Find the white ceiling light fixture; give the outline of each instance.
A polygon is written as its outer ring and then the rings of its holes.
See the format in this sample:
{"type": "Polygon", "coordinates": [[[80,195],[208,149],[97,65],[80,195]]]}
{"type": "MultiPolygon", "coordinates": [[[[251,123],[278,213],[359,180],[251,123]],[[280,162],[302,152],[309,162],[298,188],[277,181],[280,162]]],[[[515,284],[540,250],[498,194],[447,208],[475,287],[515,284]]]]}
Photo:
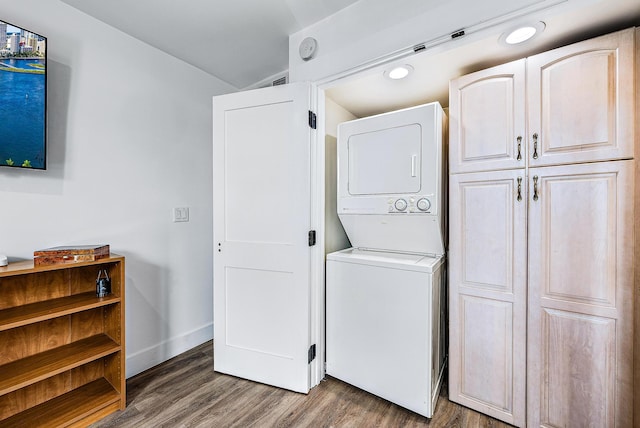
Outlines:
{"type": "Polygon", "coordinates": [[[406,64],[402,65],[399,65],[391,67],[384,71],[384,76],[390,79],[395,80],[400,80],[405,78],[410,75],[413,71],[413,66],[406,64]]]}
{"type": "Polygon", "coordinates": [[[543,32],[546,26],[544,22],[538,21],[539,22],[522,24],[512,28],[501,35],[499,39],[499,43],[511,46],[523,43],[523,42],[531,40],[543,32]]]}

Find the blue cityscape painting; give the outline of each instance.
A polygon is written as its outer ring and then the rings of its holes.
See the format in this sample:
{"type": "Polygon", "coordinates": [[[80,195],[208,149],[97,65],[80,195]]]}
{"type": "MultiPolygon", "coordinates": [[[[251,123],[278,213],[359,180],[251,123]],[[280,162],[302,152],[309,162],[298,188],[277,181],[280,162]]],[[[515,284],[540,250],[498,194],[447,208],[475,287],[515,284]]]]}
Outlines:
{"type": "Polygon", "coordinates": [[[46,38],[19,27],[0,21],[0,166],[7,166],[40,169],[46,169],[46,38]]]}

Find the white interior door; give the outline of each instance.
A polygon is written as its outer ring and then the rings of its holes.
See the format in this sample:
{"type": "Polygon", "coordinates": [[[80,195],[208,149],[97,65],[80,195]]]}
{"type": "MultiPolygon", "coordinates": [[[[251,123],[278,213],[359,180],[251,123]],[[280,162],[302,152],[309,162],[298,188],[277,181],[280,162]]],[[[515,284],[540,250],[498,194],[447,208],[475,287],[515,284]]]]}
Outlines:
{"type": "Polygon", "coordinates": [[[304,393],[309,391],[308,353],[310,344],[310,249],[308,241],[310,226],[310,129],[308,125],[310,87],[305,84],[292,84],[213,97],[214,262],[214,370],[252,380],[304,393]]]}

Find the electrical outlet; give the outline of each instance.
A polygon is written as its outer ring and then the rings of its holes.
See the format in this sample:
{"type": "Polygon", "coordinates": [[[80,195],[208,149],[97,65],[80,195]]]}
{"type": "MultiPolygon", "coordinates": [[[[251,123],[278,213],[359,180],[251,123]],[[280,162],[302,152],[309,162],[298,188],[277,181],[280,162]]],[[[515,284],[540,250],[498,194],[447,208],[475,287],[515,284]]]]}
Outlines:
{"type": "Polygon", "coordinates": [[[188,222],[189,220],[189,208],[187,207],[175,207],[173,211],[173,222],[188,222]]]}

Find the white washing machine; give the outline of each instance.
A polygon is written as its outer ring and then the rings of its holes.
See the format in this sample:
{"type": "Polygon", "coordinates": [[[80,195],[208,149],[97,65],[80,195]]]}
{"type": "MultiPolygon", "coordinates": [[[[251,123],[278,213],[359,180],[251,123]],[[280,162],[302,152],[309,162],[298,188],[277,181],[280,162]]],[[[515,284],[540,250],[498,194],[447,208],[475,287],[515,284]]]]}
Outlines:
{"type": "Polygon", "coordinates": [[[327,254],[326,297],[326,373],[330,375],[427,417],[432,417],[438,397],[446,355],[444,311],[445,275],[445,230],[444,199],[446,195],[444,145],[446,130],[446,117],[438,102],[339,124],[338,129],[338,171],[337,208],[339,217],[354,248],[327,254]]]}
{"type": "Polygon", "coordinates": [[[445,324],[442,300],[445,292],[444,257],[365,251],[350,248],[327,256],[326,318],[327,373],[346,382],[427,417],[433,415],[442,379],[446,350],[441,328],[445,324]]]}

